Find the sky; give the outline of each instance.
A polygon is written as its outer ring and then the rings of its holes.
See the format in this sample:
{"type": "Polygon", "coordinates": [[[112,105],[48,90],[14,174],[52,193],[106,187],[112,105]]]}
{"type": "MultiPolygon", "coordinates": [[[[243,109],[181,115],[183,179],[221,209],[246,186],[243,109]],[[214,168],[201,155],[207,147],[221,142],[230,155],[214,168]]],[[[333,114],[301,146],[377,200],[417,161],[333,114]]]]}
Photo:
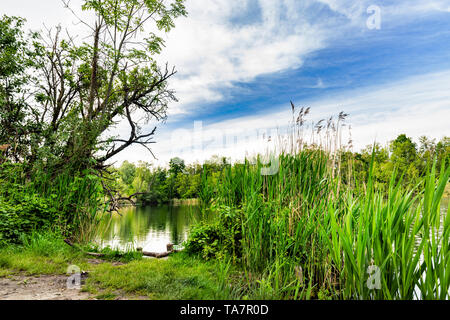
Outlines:
{"type": "MultiPolygon", "coordinates": [[[[159,125],[152,149],[158,160],[154,159],[143,147],[135,146],[113,159],[118,163],[127,160],[132,162],[145,161],[164,166],[171,157],[179,156],[188,162],[203,161],[215,154],[241,160],[245,155],[260,152],[265,145],[263,137],[272,136],[283,131],[292,117],[290,100],[297,106],[311,107],[310,122],[337,115],[341,110],[349,114],[348,120],[355,152],[376,141],[384,145],[403,132],[417,141],[419,136],[425,135],[438,140],[450,134],[450,0],[387,0],[383,1],[311,0],[186,0],[188,16],[177,20],[175,29],[165,36],[166,46],[157,60],[162,64],[167,62],[179,71],[169,84],[176,91],[179,101],[170,105],[168,121],[159,125]]],[[[29,28],[35,29],[63,23],[75,32],[83,32],[59,0],[1,0],[0,14],[17,15],[27,18],[29,28]]],[[[119,124],[113,133],[125,134],[124,127],[119,124]]],[[[82,0],[71,0],[75,6],[82,0]]]]}

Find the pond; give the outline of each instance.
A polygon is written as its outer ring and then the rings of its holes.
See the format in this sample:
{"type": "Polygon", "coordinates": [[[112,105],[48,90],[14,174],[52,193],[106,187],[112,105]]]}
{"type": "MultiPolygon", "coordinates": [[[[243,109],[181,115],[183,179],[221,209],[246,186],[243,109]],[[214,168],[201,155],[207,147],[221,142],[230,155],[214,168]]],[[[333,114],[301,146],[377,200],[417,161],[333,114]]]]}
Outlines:
{"type": "Polygon", "coordinates": [[[181,245],[187,238],[188,233],[192,224],[202,218],[199,206],[195,205],[163,205],[161,206],[156,206],[136,207],[132,206],[122,208],[119,213],[114,213],[101,224],[97,241],[102,247],[109,246],[114,249],[127,250],[134,249],[140,246],[144,251],[157,252],[164,252],[168,243],[176,245],[181,245]]]}
{"type": "MultiPolygon", "coordinates": [[[[120,214],[115,213],[100,226],[100,231],[96,241],[103,247],[108,246],[122,250],[135,249],[140,246],[144,251],[157,252],[165,252],[167,243],[172,243],[176,245],[181,245],[187,238],[191,225],[200,219],[208,219],[202,216],[199,205],[170,205],[139,207],[125,207],[120,210],[120,214]]],[[[446,215],[448,204],[448,197],[443,200],[441,210],[442,221],[446,215]]],[[[443,222],[440,228],[443,229],[443,222]]]]}
{"type": "MultiPolygon", "coordinates": [[[[440,213],[440,227],[437,234],[441,237],[444,231],[445,220],[447,216],[448,209],[450,201],[450,197],[446,195],[445,194],[441,202],[440,213]]],[[[416,246],[419,246],[422,238],[419,236],[417,236],[416,242],[416,246]]]]}

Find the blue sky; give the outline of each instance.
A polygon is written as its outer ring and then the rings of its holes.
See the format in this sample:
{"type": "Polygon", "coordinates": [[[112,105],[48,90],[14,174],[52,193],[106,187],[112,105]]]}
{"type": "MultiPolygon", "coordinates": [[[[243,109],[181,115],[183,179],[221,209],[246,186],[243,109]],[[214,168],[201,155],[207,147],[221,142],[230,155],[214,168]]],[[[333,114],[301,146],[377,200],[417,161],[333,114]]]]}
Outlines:
{"type": "MultiPolygon", "coordinates": [[[[179,118],[180,122],[191,121],[201,119],[206,122],[210,122],[227,119],[231,116],[238,117],[252,114],[256,112],[263,113],[272,110],[273,105],[284,104],[288,109],[290,99],[303,105],[309,101],[321,97],[328,96],[351,89],[362,88],[375,85],[388,85],[394,81],[416,75],[431,73],[450,69],[450,13],[439,13],[424,20],[419,24],[410,23],[395,29],[383,29],[346,38],[332,46],[309,53],[301,67],[259,76],[249,81],[236,81],[233,88],[223,88],[220,92],[228,97],[224,100],[204,104],[200,102],[196,113],[186,114],[179,118]]],[[[177,125],[178,121],[173,120],[173,125],[177,125]]]]}
{"type": "MultiPolygon", "coordinates": [[[[187,0],[188,16],[177,21],[177,27],[166,37],[166,47],[158,61],[176,65],[178,73],[171,83],[180,101],[171,105],[167,122],[159,127],[154,148],[160,164],[165,164],[172,156],[180,156],[189,161],[201,161],[216,153],[241,159],[246,154],[248,145],[224,144],[222,137],[231,132],[237,138],[255,131],[285,126],[290,117],[290,99],[298,106],[312,106],[311,119],[317,120],[344,111],[350,114],[349,121],[356,150],[376,140],[384,144],[398,134],[403,132],[416,139],[423,134],[438,139],[445,135],[450,136],[450,58],[450,0],[347,1],[343,0],[187,0]],[[193,124],[202,121],[204,141],[216,136],[216,147],[195,148],[193,124]],[[373,15],[366,10],[373,5],[379,7],[381,20],[380,29],[368,29],[367,20],[373,15]]],[[[58,21],[62,14],[55,10],[49,11],[41,7],[23,9],[34,0],[2,0],[2,9],[13,13],[18,10],[36,25],[45,17],[48,22],[58,21]]],[[[150,155],[143,148],[135,147],[115,160],[152,161],[150,155]]],[[[122,132],[119,124],[117,132],[122,132]]]]}
{"type": "Polygon", "coordinates": [[[168,39],[168,54],[179,68],[180,76],[175,82],[180,99],[167,123],[160,131],[164,146],[156,146],[160,154],[203,160],[214,154],[224,154],[237,158],[242,157],[248,149],[219,144],[217,148],[192,149],[184,147],[189,139],[183,140],[181,148],[175,148],[180,136],[193,135],[194,121],[202,121],[203,130],[233,130],[238,137],[244,128],[254,130],[265,128],[282,127],[289,119],[290,99],[298,106],[312,106],[311,118],[316,119],[335,115],[342,110],[350,114],[349,122],[352,126],[355,149],[360,149],[376,140],[384,144],[404,132],[416,139],[423,134],[437,139],[450,134],[450,126],[446,121],[450,116],[450,77],[450,1],[358,1],[288,1],[250,0],[234,6],[227,1],[212,1],[215,5],[206,13],[201,9],[204,2],[188,1],[192,13],[168,39]],[[366,11],[372,4],[380,7],[381,29],[369,29],[366,22],[373,12],[366,11]],[[180,38],[193,40],[189,45],[198,49],[181,48],[177,43],[180,38]],[[179,135],[174,133],[181,128],[188,129],[179,135]],[[246,56],[243,60],[236,59],[237,53],[246,56]],[[258,66],[251,66],[256,59],[258,66]],[[182,55],[173,54],[174,49],[182,55]]]}

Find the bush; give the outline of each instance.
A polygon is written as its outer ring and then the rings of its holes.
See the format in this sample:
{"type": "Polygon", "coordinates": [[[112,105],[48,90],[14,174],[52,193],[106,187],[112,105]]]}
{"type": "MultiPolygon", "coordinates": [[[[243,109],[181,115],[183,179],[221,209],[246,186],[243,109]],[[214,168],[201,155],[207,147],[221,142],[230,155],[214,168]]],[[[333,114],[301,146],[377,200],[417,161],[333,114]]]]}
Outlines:
{"type": "Polygon", "coordinates": [[[192,228],[188,239],[185,243],[185,248],[187,252],[201,255],[204,259],[217,258],[221,258],[225,256],[231,256],[235,259],[241,258],[241,241],[242,237],[241,233],[242,227],[241,210],[225,206],[221,206],[214,209],[217,213],[212,222],[202,222],[192,228]]]}
{"type": "Polygon", "coordinates": [[[185,248],[187,252],[192,253],[200,254],[206,259],[212,258],[216,256],[221,250],[219,245],[219,241],[221,237],[218,224],[216,223],[212,224],[202,223],[193,227],[191,231],[188,239],[185,244],[185,248]]]}
{"type": "Polygon", "coordinates": [[[64,172],[55,176],[42,172],[37,172],[33,174],[26,174],[26,168],[20,164],[7,163],[0,165],[0,244],[21,242],[19,240],[21,234],[29,234],[33,231],[41,230],[46,231],[49,227],[69,237],[74,237],[78,235],[89,235],[98,220],[97,212],[103,208],[100,204],[102,200],[102,189],[97,177],[86,172],[80,174],[64,172]]]}
{"type": "Polygon", "coordinates": [[[52,204],[52,199],[42,196],[37,193],[30,187],[30,183],[26,183],[26,178],[24,174],[24,169],[22,165],[7,163],[0,165],[0,246],[9,243],[19,243],[21,235],[29,233],[32,231],[51,226],[58,218],[58,211],[52,204]]]}
{"type": "Polygon", "coordinates": [[[32,231],[50,227],[58,218],[56,209],[51,206],[48,199],[41,198],[36,195],[24,195],[20,202],[15,199],[9,199],[9,201],[5,201],[5,199],[0,199],[0,245],[10,242],[14,243],[18,243],[21,235],[32,231]]]}

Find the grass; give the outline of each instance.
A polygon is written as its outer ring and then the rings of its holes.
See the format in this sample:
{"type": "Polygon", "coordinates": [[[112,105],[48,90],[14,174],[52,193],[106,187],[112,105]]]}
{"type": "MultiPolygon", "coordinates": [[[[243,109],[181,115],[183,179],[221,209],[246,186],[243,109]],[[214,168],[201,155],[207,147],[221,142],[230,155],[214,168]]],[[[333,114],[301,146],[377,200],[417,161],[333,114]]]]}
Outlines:
{"type": "Polygon", "coordinates": [[[445,185],[449,179],[450,169],[443,171],[436,183],[435,176],[435,167],[433,167],[425,179],[424,191],[414,196],[412,191],[401,191],[401,183],[395,183],[395,174],[390,182],[388,195],[375,191],[370,179],[363,200],[352,199],[350,195],[348,205],[344,210],[341,221],[337,220],[338,211],[329,210],[331,219],[332,235],[329,247],[333,257],[334,265],[339,269],[342,288],[342,298],[381,299],[448,299],[449,277],[447,266],[449,261],[448,236],[448,214],[446,219],[443,233],[439,232],[441,222],[440,211],[440,203],[445,185]],[[371,266],[376,266],[380,273],[380,290],[371,290],[367,284],[367,272],[371,266]],[[418,288],[421,294],[415,293],[418,288]]]}
{"type": "Polygon", "coordinates": [[[92,294],[98,299],[109,300],[124,297],[128,299],[144,298],[157,299],[191,299],[195,300],[208,299],[223,299],[228,297],[225,291],[221,290],[220,278],[216,274],[217,264],[212,262],[206,262],[198,258],[181,253],[174,254],[167,260],[148,259],[139,257],[135,252],[121,253],[107,249],[103,251],[106,255],[104,263],[92,264],[88,262],[89,256],[84,255],[81,251],[73,248],[64,243],[63,240],[51,234],[34,234],[25,240],[24,244],[0,248],[0,278],[16,274],[25,274],[29,276],[50,275],[65,275],[69,265],[77,265],[82,270],[90,271],[83,290],[92,294]],[[112,263],[118,261],[124,263],[120,265],[112,263]]]}
{"type": "MultiPolygon", "coordinates": [[[[107,208],[104,203],[105,197],[100,178],[90,172],[83,173],[67,171],[58,173],[50,173],[37,168],[30,173],[24,164],[3,163],[0,168],[0,197],[10,210],[5,212],[0,212],[2,219],[9,221],[11,208],[15,208],[20,204],[22,209],[17,212],[18,217],[11,221],[16,224],[12,231],[27,233],[32,229],[39,229],[48,228],[57,229],[76,242],[87,243],[96,234],[101,214],[107,208]],[[29,220],[33,220],[33,226],[24,229],[23,225],[31,224],[29,220]]],[[[18,241],[13,236],[8,240],[18,241]]]]}
{"type": "Polygon", "coordinates": [[[221,174],[220,182],[214,184],[209,181],[207,176],[202,177],[205,199],[215,207],[228,206],[229,210],[216,211],[216,216],[228,211],[240,212],[242,252],[237,256],[232,257],[244,271],[244,279],[248,282],[245,289],[249,295],[269,299],[448,299],[450,283],[450,254],[448,240],[450,236],[450,217],[447,211],[442,220],[440,213],[441,202],[450,177],[450,166],[443,164],[438,176],[436,162],[431,161],[425,176],[416,181],[413,187],[410,182],[403,183],[402,176],[394,170],[389,183],[381,186],[374,179],[374,154],[371,160],[367,181],[358,181],[350,168],[343,174],[339,141],[339,122],[327,127],[336,128],[325,134],[320,145],[305,145],[296,128],[290,138],[281,143],[278,160],[279,170],[275,175],[267,176],[261,174],[263,167],[260,156],[255,160],[226,167],[221,174]],[[375,286],[367,285],[373,276],[380,280],[375,286]]]}
{"type": "Polygon", "coordinates": [[[50,234],[35,234],[24,240],[24,245],[12,245],[0,249],[0,274],[7,274],[23,272],[29,275],[56,274],[65,274],[69,265],[76,264],[82,267],[87,267],[86,259],[81,252],[72,248],[65,244],[63,240],[50,234]]]}
{"type": "MultiPolygon", "coordinates": [[[[75,265],[90,272],[83,289],[99,299],[110,300],[123,297],[130,299],[142,298],[157,299],[355,299],[448,299],[450,251],[448,245],[450,222],[448,212],[443,221],[439,215],[440,204],[450,173],[449,167],[436,178],[436,167],[432,166],[421,184],[414,189],[405,190],[394,173],[386,193],[376,189],[370,179],[362,192],[337,191],[338,184],[328,176],[327,158],[317,152],[305,151],[297,156],[284,155],[280,159],[281,168],[278,176],[262,177],[259,173],[260,165],[246,164],[227,168],[223,178],[233,185],[220,184],[224,191],[214,202],[233,206],[237,201],[242,217],[242,256],[237,259],[227,259],[208,261],[182,253],[173,254],[168,260],[143,259],[133,251],[123,253],[109,249],[101,250],[106,254],[105,263],[94,265],[88,263],[88,257],[79,250],[66,245],[61,238],[50,233],[35,233],[21,240],[24,244],[0,248],[0,278],[21,272],[28,275],[65,274],[69,265],[75,265]],[[370,290],[367,286],[369,266],[380,267],[381,290],[370,290]],[[120,260],[124,265],[111,263],[120,260]]],[[[87,251],[101,251],[93,246],[82,246],[87,251]]]]}
{"type": "Polygon", "coordinates": [[[106,293],[102,294],[112,294],[117,291],[133,295],[143,296],[153,299],[176,300],[198,300],[221,299],[226,298],[219,289],[219,284],[215,273],[215,264],[211,262],[205,263],[196,258],[191,257],[181,253],[178,253],[166,260],[146,259],[131,262],[125,265],[115,267],[110,264],[103,264],[94,269],[87,280],[85,290],[89,292],[95,293],[99,290],[106,293]]]}
{"type": "Polygon", "coordinates": [[[326,252],[327,244],[319,229],[324,224],[326,218],[322,213],[327,211],[328,197],[332,191],[332,186],[326,178],[328,173],[327,168],[328,159],[325,153],[315,150],[306,150],[295,156],[284,154],[279,157],[280,169],[277,175],[265,176],[260,175],[262,167],[260,160],[255,165],[248,161],[225,169],[222,178],[215,202],[222,205],[239,208],[242,213],[241,239],[242,251],[241,263],[248,282],[246,294],[264,299],[295,298],[309,298],[318,297],[318,292],[325,292],[327,279],[326,278],[331,269],[329,258],[326,252]],[[298,279],[295,270],[301,266],[304,278],[298,279]],[[324,288],[317,287],[320,283],[324,288]]]}

